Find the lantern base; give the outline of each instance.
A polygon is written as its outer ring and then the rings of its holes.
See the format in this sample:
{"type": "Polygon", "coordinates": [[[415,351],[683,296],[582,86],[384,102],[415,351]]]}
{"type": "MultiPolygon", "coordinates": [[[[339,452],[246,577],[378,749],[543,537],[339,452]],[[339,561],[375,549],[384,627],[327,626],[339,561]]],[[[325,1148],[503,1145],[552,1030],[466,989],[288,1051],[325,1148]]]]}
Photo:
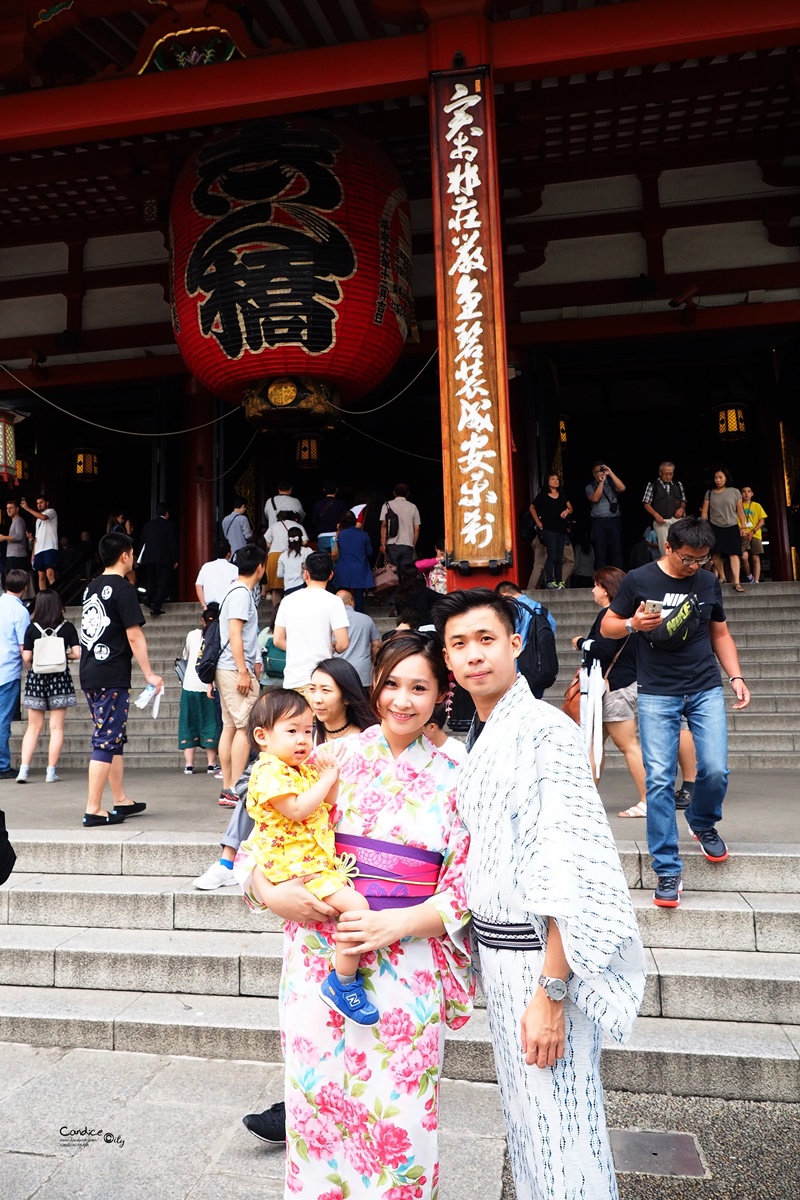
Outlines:
{"type": "Polygon", "coordinates": [[[283,376],[263,380],[245,391],[243,401],[247,420],[262,427],[274,427],[278,425],[285,428],[292,423],[291,414],[302,415],[302,425],[306,425],[310,416],[320,419],[331,428],[337,417],[338,394],[331,384],[308,377],[283,376]]]}

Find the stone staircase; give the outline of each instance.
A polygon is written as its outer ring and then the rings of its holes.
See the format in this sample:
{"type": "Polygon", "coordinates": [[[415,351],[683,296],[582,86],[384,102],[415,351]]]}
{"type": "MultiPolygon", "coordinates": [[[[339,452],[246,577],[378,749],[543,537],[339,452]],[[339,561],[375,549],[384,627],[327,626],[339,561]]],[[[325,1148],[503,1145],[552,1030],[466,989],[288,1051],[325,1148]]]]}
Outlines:
{"type": "MultiPolygon", "coordinates": [[[[729,764],[732,769],[800,769],[800,584],[763,584],[738,595],[726,586],[724,596],[731,630],[738,646],[742,668],[754,697],[749,708],[740,714],[729,711],[729,764]]],[[[173,669],[174,659],[179,655],[187,632],[197,624],[197,604],[168,604],[164,617],[148,620],[145,630],[152,666],[165,678],[166,692],[156,722],[149,708],[142,713],[131,705],[126,752],[126,768],[174,768],[180,761],[177,738],[180,685],[173,669]]],[[[564,690],[580,661],[570,642],[575,635],[586,635],[598,611],[588,590],[567,590],[530,593],[552,610],[558,625],[557,642],[560,667],[559,678],[544,698],[560,706],[564,690]]],[[[78,688],[77,667],[72,668],[78,694],[78,708],[68,711],[61,766],[85,768],[90,734],[88,711],[78,688]]],[[[17,763],[24,724],[14,723],[12,739],[12,763],[17,763]]],[[[46,729],[38,744],[32,765],[41,770],[46,763],[46,729]]],[[[606,769],[624,768],[624,761],[609,739],[606,769]]],[[[383,608],[372,612],[381,631],[395,627],[383,608]]],[[[132,698],[145,684],[134,662],[132,698]]],[[[264,607],[259,621],[263,628],[272,609],[264,607]]],[[[735,699],[726,684],[726,701],[730,710],[735,699]]],[[[80,610],[70,609],[67,616],[77,624],[80,610]]]]}
{"type": "MultiPolygon", "coordinates": [[[[746,587],[743,595],[726,586],[723,592],[729,627],[737,645],[743,673],[753,696],[749,708],[739,713],[731,711],[736,698],[725,681],[729,736],[729,765],[731,769],[800,769],[800,584],[768,583],[746,587]]],[[[559,678],[544,698],[561,707],[563,692],[579,664],[580,655],[572,649],[571,638],[587,634],[599,610],[586,589],[556,591],[540,590],[530,594],[551,609],[557,623],[557,645],[560,667],[559,678]]],[[[624,759],[608,739],[606,769],[624,768],[624,759]]]]}
{"type": "MultiPolygon", "coordinates": [[[[235,886],[210,893],[197,892],[189,882],[216,856],[215,835],[137,832],[126,826],[100,833],[14,830],[18,868],[0,892],[0,1041],[280,1063],[277,995],[282,958],[278,919],[249,912],[235,886]]],[[[685,897],[678,911],[653,908],[645,844],[621,842],[621,856],[647,950],[650,979],[631,1043],[603,1049],[605,1086],[616,1091],[757,1100],[800,1101],[800,845],[738,845],[725,865],[710,865],[695,848],[685,850],[685,897]]],[[[445,1074],[464,1084],[493,1082],[495,1070],[485,1011],[480,1004],[466,1028],[447,1037],[445,1074]]]]}

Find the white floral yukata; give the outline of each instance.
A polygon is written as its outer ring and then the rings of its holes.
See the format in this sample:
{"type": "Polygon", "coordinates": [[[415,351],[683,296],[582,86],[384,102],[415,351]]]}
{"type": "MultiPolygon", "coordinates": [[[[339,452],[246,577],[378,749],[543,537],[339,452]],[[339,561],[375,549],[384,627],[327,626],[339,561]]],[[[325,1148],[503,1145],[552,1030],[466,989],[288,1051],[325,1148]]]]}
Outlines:
{"type": "MultiPolygon", "coordinates": [[[[438,1188],[438,1102],[445,1024],[457,1029],[470,1017],[474,985],[465,933],[467,919],[462,880],[469,839],[454,810],[457,765],[422,736],[394,760],[378,725],[346,740],[335,818],[337,833],[412,846],[444,855],[433,902],[446,927],[442,938],[408,938],[385,949],[363,955],[360,968],[367,990],[382,1014],[378,1025],[362,1028],[324,1005],[318,989],[332,967],[334,923],[286,924],[280,996],[281,1028],[286,1069],[287,1149],[286,1194],[314,1200],[435,1200],[438,1188]]],[[[238,864],[237,875],[242,878],[248,864],[238,864]]]]}

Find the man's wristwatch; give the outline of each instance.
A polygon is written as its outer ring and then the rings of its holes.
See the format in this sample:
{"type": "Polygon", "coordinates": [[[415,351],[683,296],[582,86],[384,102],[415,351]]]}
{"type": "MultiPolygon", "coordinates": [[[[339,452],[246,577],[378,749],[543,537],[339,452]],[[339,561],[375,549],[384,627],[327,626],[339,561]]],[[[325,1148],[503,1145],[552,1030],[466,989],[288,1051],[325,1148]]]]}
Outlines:
{"type": "Polygon", "coordinates": [[[629,635],[635,632],[632,622],[632,618],[628,618],[625,623],[625,629],[629,635]]]}
{"type": "Polygon", "coordinates": [[[549,977],[543,974],[539,978],[538,982],[550,1000],[559,1002],[564,1001],[567,995],[567,985],[564,980],[557,977],[549,977]]]}

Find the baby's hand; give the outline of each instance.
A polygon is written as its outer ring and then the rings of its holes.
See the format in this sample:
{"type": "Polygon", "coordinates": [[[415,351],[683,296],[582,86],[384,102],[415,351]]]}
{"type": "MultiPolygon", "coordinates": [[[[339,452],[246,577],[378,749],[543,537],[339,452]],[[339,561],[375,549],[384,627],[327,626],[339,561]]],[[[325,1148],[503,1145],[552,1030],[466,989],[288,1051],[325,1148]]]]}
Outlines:
{"type": "Polygon", "coordinates": [[[315,757],[315,764],[321,773],[331,771],[338,773],[339,765],[335,755],[329,747],[323,746],[317,749],[315,757]]]}

